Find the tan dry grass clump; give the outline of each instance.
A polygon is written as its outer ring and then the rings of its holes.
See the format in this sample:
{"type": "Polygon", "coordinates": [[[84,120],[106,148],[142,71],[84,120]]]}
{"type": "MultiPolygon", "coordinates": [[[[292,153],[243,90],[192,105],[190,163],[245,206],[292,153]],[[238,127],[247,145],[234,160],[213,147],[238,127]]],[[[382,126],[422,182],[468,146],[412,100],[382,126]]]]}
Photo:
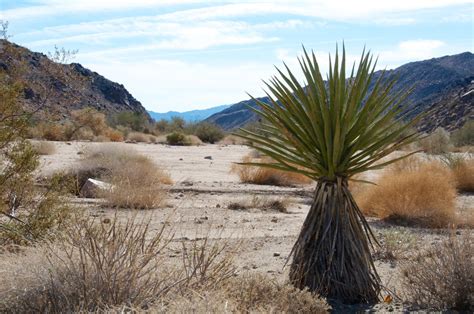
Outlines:
{"type": "Polygon", "coordinates": [[[35,141],[31,143],[34,149],[38,155],[51,155],[55,153],[56,151],[56,147],[54,143],[46,141],[35,141]]]}
{"type": "Polygon", "coordinates": [[[469,157],[460,156],[454,159],[451,163],[447,164],[451,169],[454,176],[455,181],[457,189],[462,192],[474,192],[474,159],[469,157]]]}
{"type": "MultiPolygon", "coordinates": [[[[282,171],[277,169],[238,164],[234,164],[231,168],[231,172],[237,174],[242,183],[249,183],[261,185],[290,186],[301,184],[310,184],[312,180],[301,174],[292,172],[282,171]]],[[[253,158],[249,156],[245,156],[242,160],[243,163],[254,162],[271,163],[271,159],[266,157],[258,158],[253,158]]]]}
{"type": "Polygon", "coordinates": [[[102,180],[112,184],[113,188],[100,192],[99,196],[105,198],[108,206],[124,208],[147,209],[158,207],[164,203],[166,196],[165,186],[173,183],[168,173],[158,166],[149,158],[139,154],[133,150],[111,144],[89,149],[85,152],[84,157],[81,161],[79,166],[72,171],[75,176],[77,190],[81,187],[88,178],[92,178],[102,180]]]}
{"type": "Polygon", "coordinates": [[[130,132],[127,136],[126,138],[127,140],[139,143],[149,143],[150,141],[150,135],[148,134],[143,133],[139,132],[130,132]]]}
{"type": "Polygon", "coordinates": [[[406,263],[402,271],[406,298],[418,308],[445,311],[454,310],[464,312],[474,312],[474,239],[472,234],[466,233],[461,236],[452,235],[449,239],[419,254],[417,258],[406,263]]]}
{"type": "Polygon", "coordinates": [[[411,164],[407,160],[408,166],[403,168],[399,165],[387,170],[378,180],[377,185],[367,187],[358,193],[355,197],[365,215],[380,217],[386,220],[407,224],[414,224],[429,227],[446,227],[456,223],[455,207],[456,193],[454,186],[454,179],[449,169],[437,162],[411,164]]]}
{"type": "Polygon", "coordinates": [[[288,213],[287,208],[290,204],[291,200],[287,198],[277,198],[261,197],[254,195],[252,197],[229,203],[227,208],[233,210],[238,210],[259,209],[263,211],[275,211],[284,213],[288,213]]]}

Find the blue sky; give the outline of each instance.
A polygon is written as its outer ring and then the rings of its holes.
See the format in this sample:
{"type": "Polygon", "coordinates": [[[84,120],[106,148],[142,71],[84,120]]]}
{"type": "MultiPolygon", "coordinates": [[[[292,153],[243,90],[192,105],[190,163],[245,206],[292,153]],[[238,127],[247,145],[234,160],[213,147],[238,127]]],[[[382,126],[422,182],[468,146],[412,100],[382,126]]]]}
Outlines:
{"type": "Polygon", "coordinates": [[[340,0],[211,1],[189,0],[162,1],[144,0],[0,0],[0,19],[9,21],[11,40],[35,51],[45,52],[53,51],[55,46],[78,51],[74,60],[112,80],[123,84],[147,109],[162,112],[170,110],[181,111],[234,103],[248,98],[246,91],[257,97],[263,95],[261,81],[275,73],[274,67],[286,62],[291,68],[297,70],[297,57],[301,52],[301,45],[316,52],[323,69],[327,69],[328,52],[334,52],[336,43],[344,40],[349,58],[356,60],[365,45],[379,57],[379,68],[392,68],[409,62],[474,50],[473,0],[457,0],[340,0]]]}

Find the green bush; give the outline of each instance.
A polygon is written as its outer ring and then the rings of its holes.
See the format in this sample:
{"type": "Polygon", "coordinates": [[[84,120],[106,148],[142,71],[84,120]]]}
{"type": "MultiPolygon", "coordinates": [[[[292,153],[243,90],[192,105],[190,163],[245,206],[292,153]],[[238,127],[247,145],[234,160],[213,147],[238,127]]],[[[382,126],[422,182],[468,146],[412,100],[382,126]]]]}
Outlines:
{"type": "Polygon", "coordinates": [[[469,120],[459,129],[452,132],[451,137],[454,145],[458,147],[461,146],[470,146],[474,145],[474,120],[469,120]]]}
{"type": "Polygon", "coordinates": [[[190,145],[189,141],[186,136],[185,134],[178,132],[174,132],[172,133],[167,135],[166,138],[167,144],[172,145],[182,145],[180,146],[186,145],[190,145]]]}
{"type": "Polygon", "coordinates": [[[205,122],[204,122],[197,125],[194,134],[202,141],[208,143],[214,144],[214,143],[219,141],[220,140],[224,137],[224,133],[221,128],[213,124],[205,122]]]}

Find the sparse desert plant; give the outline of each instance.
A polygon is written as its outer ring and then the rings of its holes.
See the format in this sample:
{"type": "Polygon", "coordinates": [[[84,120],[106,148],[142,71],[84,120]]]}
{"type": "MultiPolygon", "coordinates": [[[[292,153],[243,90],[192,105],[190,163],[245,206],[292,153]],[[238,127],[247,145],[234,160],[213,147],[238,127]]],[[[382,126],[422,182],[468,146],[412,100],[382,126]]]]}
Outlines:
{"type": "Polygon", "coordinates": [[[234,202],[228,204],[227,209],[236,210],[259,209],[265,211],[275,211],[284,213],[288,213],[287,208],[289,204],[290,200],[287,199],[277,198],[260,197],[256,195],[252,196],[252,197],[242,200],[234,202]]]}
{"type": "Polygon", "coordinates": [[[414,234],[409,231],[401,229],[394,228],[390,228],[379,233],[379,238],[380,246],[376,247],[374,251],[374,259],[379,260],[390,261],[392,262],[397,260],[406,258],[416,250],[418,249],[416,237],[414,234]]]}
{"type": "Polygon", "coordinates": [[[309,54],[305,51],[299,61],[305,79],[304,86],[287,67],[285,72],[278,70],[278,76],[272,77],[266,85],[269,90],[269,104],[254,99],[258,105],[254,110],[263,122],[257,132],[242,130],[238,134],[249,142],[252,147],[273,159],[273,163],[252,163],[256,166],[266,167],[303,174],[317,182],[312,205],[296,242],[291,252],[293,259],[290,271],[290,280],[294,285],[346,303],[376,303],[380,293],[380,281],[373,262],[369,243],[376,241],[366,220],[348,189],[348,179],[359,173],[380,168],[397,160],[393,159],[375,164],[391,153],[417,139],[417,133],[402,134],[417,123],[418,117],[405,124],[406,101],[409,91],[403,90],[391,94],[396,79],[383,72],[371,89],[366,88],[372,84],[374,64],[370,53],[363,53],[358,66],[354,66],[352,72],[347,72],[344,47],[341,59],[338,51],[325,82],[321,73],[314,53],[309,54]]]}
{"type": "Polygon", "coordinates": [[[402,271],[406,297],[417,308],[445,311],[454,310],[464,312],[474,312],[474,257],[473,236],[466,232],[464,235],[458,236],[453,235],[442,243],[432,247],[425,252],[421,252],[415,260],[408,261],[402,271]]]}
{"type": "Polygon", "coordinates": [[[437,228],[449,226],[456,223],[455,209],[456,193],[453,176],[449,170],[438,162],[429,162],[412,169],[391,171],[385,172],[378,180],[377,185],[371,185],[356,195],[356,199],[365,215],[381,217],[386,220],[404,224],[411,224],[437,228]]]}
{"type": "Polygon", "coordinates": [[[183,146],[190,145],[190,143],[185,134],[178,132],[174,132],[172,133],[167,135],[166,138],[167,144],[172,145],[183,146]]]}
{"type": "Polygon", "coordinates": [[[32,142],[33,147],[37,154],[40,155],[51,155],[55,153],[56,151],[56,147],[54,143],[45,141],[34,141],[36,142],[32,142]]]}
{"type": "Polygon", "coordinates": [[[202,122],[198,124],[197,124],[193,133],[203,142],[213,144],[219,141],[224,137],[224,133],[221,128],[216,125],[206,122],[202,122]]]}
{"type": "Polygon", "coordinates": [[[252,162],[271,163],[271,159],[267,157],[259,158],[252,158],[249,156],[243,157],[242,163],[238,164],[234,164],[231,168],[231,172],[237,174],[241,182],[263,185],[288,186],[299,184],[308,184],[312,182],[312,180],[302,174],[270,168],[267,168],[250,165],[247,164],[252,162]]]}
{"type": "Polygon", "coordinates": [[[427,153],[432,154],[440,154],[449,152],[451,150],[452,146],[450,139],[450,135],[447,131],[442,128],[438,128],[430,134],[425,137],[420,139],[418,143],[423,150],[427,153]]]}
{"type": "Polygon", "coordinates": [[[122,142],[124,139],[123,133],[118,130],[113,129],[109,128],[111,129],[106,130],[105,135],[110,141],[115,142],[122,142]]]}
{"type": "Polygon", "coordinates": [[[452,141],[454,145],[458,147],[461,146],[474,146],[474,119],[469,119],[471,120],[466,121],[464,125],[460,128],[459,129],[452,132],[451,135],[452,141]]]}
{"type": "Polygon", "coordinates": [[[115,217],[108,220],[99,221],[81,218],[73,221],[58,242],[43,246],[39,249],[31,249],[32,254],[2,256],[0,270],[9,269],[2,276],[0,287],[0,312],[101,312],[116,308],[134,308],[138,310],[149,310],[156,306],[166,304],[179,297],[184,297],[195,291],[220,289],[235,274],[231,253],[225,251],[226,246],[221,243],[210,243],[207,239],[191,241],[183,246],[183,264],[167,263],[165,259],[167,250],[172,240],[171,232],[165,229],[166,224],[154,232],[149,220],[140,221],[133,218],[122,223],[115,217]]]}

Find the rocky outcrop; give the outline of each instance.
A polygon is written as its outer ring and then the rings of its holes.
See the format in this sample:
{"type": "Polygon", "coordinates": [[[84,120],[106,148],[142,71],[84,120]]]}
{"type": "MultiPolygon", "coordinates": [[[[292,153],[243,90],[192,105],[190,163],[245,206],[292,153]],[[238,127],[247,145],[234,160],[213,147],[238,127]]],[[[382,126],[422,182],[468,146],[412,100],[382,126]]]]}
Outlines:
{"type": "Polygon", "coordinates": [[[31,110],[40,109],[39,115],[49,113],[53,113],[67,119],[72,110],[80,109],[86,107],[91,107],[108,115],[119,112],[128,111],[142,114],[150,118],[145,108],[121,84],[111,81],[99,74],[83,67],[80,63],[63,64],[53,62],[44,54],[31,51],[25,48],[1,39],[0,44],[0,68],[4,70],[10,75],[15,75],[23,81],[25,87],[21,101],[25,108],[31,110]]]}
{"type": "MultiPolygon", "coordinates": [[[[414,91],[407,100],[411,109],[409,119],[420,113],[429,112],[429,115],[422,119],[419,125],[420,130],[429,132],[438,127],[442,127],[451,130],[458,128],[468,119],[472,118],[474,105],[472,93],[468,93],[472,88],[472,82],[474,75],[474,55],[468,51],[457,55],[449,56],[422,61],[409,63],[390,71],[386,74],[397,76],[398,80],[393,89],[394,93],[403,89],[414,87],[414,91]]],[[[254,107],[258,105],[252,100],[246,100],[233,105],[227,109],[209,117],[207,121],[216,123],[226,130],[230,130],[241,127],[250,122],[257,120],[257,115],[247,107],[254,107]]],[[[383,72],[379,71],[373,76],[375,81],[383,72]]],[[[268,102],[268,98],[264,97],[258,99],[264,102],[268,102]]]]}

